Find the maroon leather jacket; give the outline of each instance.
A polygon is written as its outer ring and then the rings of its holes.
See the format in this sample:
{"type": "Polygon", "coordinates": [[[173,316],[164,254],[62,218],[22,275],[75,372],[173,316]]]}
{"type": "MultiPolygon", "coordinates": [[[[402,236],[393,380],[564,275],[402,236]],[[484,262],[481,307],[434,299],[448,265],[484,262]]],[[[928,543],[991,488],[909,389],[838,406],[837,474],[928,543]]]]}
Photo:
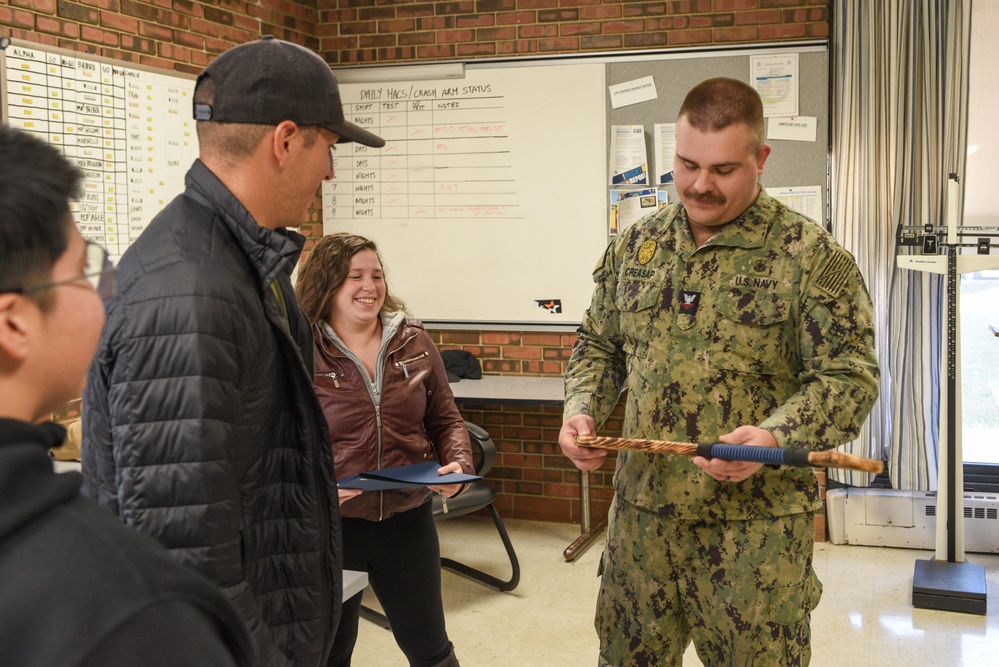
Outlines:
{"type": "MultiPolygon", "coordinates": [[[[376,379],[372,382],[354,355],[348,353],[323,322],[313,326],[315,346],[315,389],[329,426],[331,444],[338,478],[372,470],[427,461],[436,459],[444,464],[458,461],[464,473],[474,473],[469,437],[463,420],[455,405],[441,356],[421,323],[398,314],[382,324],[391,335],[379,352],[376,379]]],[[[427,502],[431,492],[426,488],[363,493],[341,505],[341,516],[379,521],[427,502]]]]}

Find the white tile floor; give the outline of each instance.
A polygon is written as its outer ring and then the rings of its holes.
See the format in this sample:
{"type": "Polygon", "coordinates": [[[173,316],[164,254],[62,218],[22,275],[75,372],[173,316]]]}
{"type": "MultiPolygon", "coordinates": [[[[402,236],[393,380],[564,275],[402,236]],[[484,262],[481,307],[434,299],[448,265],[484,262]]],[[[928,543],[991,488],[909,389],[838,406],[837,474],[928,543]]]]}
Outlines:
{"type": "MultiPolygon", "coordinates": [[[[816,545],[816,570],[825,587],[823,597],[812,617],[813,667],[865,667],[903,665],[907,667],[991,667],[999,664],[999,555],[968,554],[968,560],[986,567],[989,615],[981,616],[916,609],[911,606],[911,584],[915,560],[931,558],[933,552],[823,544],[816,545]]],[[[509,520],[507,526],[521,562],[522,578],[517,590],[503,594],[453,572],[443,572],[444,600],[449,633],[463,667],[588,667],[596,665],[598,642],[591,623],[598,584],[596,569],[602,546],[600,539],[572,563],[566,563],[561,552],[578,534],[578,525],[509,520]]],[[[439,523],[443,554],[507,577],[509,569],[499,538],[489,518],[463,517],[439,523]]],[[[362,619],[354,667],[406,667],[407,663],[388,632],[362,619]]],[[[685,657],[684,667],[701,666],[691,646],[685,657]]],[[[377,605],[369,591],[365,599],[377,605]]]]}

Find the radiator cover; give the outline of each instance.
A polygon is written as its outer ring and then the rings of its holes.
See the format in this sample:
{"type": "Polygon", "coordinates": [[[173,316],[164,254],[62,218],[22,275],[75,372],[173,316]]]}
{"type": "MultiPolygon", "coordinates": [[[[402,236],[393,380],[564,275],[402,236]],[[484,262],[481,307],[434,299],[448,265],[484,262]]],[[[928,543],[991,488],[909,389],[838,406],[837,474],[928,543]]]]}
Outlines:
{"type": "MultiPolygon", "coordinates": [[[[837,544],[896,547],[934,550],[937,518],[937,494],[932,492],[848,488],[828,490],[826,494],[827,519],[830,541],[837,544]]],[[[964,494],[965,550],[970,552],[999,553],[999,495],[967,492],[964,494]]]]}

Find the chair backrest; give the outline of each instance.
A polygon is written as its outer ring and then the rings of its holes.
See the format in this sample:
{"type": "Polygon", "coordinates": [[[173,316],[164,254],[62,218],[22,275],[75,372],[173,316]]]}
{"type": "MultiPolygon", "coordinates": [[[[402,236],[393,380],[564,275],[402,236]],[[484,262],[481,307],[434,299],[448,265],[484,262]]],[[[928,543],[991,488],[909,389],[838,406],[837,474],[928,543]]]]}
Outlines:
{"type": "Polygon", "coordinates": [[[469,433],[471,445],[479,450],[479,459],[475,466],[475,474],[481,476],[486,476],[491,469],[495,461],[496,455],[496,447],[489,434],[485,429],[469,421],[464,422],[469,433]]]}

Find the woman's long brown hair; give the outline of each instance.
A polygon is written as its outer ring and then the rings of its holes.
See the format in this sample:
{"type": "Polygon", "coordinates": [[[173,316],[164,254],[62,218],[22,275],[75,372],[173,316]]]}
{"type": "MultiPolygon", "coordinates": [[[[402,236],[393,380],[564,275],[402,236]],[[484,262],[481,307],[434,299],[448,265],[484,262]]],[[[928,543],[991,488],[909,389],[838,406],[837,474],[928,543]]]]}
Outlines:
{"type": "MultiPolygon", "coordinates": [[[[315,324],[323,319],[328,312],[333,295],[346,279],[352,257],[362,250],[370,249],[378,254],[376,244],[367,238],[347,233],[336,233],[322,238],[315,244],[307,260],[299,271],[295,291],[299,305],[311,324],[315,324]]],[[[405,310],[405,303],[391,295],[387,280],[385,280],[385,299],[381,312],[396,312],[405,310]]],[[[385,269],[379,253],[378,260],[385,269]]]]}

